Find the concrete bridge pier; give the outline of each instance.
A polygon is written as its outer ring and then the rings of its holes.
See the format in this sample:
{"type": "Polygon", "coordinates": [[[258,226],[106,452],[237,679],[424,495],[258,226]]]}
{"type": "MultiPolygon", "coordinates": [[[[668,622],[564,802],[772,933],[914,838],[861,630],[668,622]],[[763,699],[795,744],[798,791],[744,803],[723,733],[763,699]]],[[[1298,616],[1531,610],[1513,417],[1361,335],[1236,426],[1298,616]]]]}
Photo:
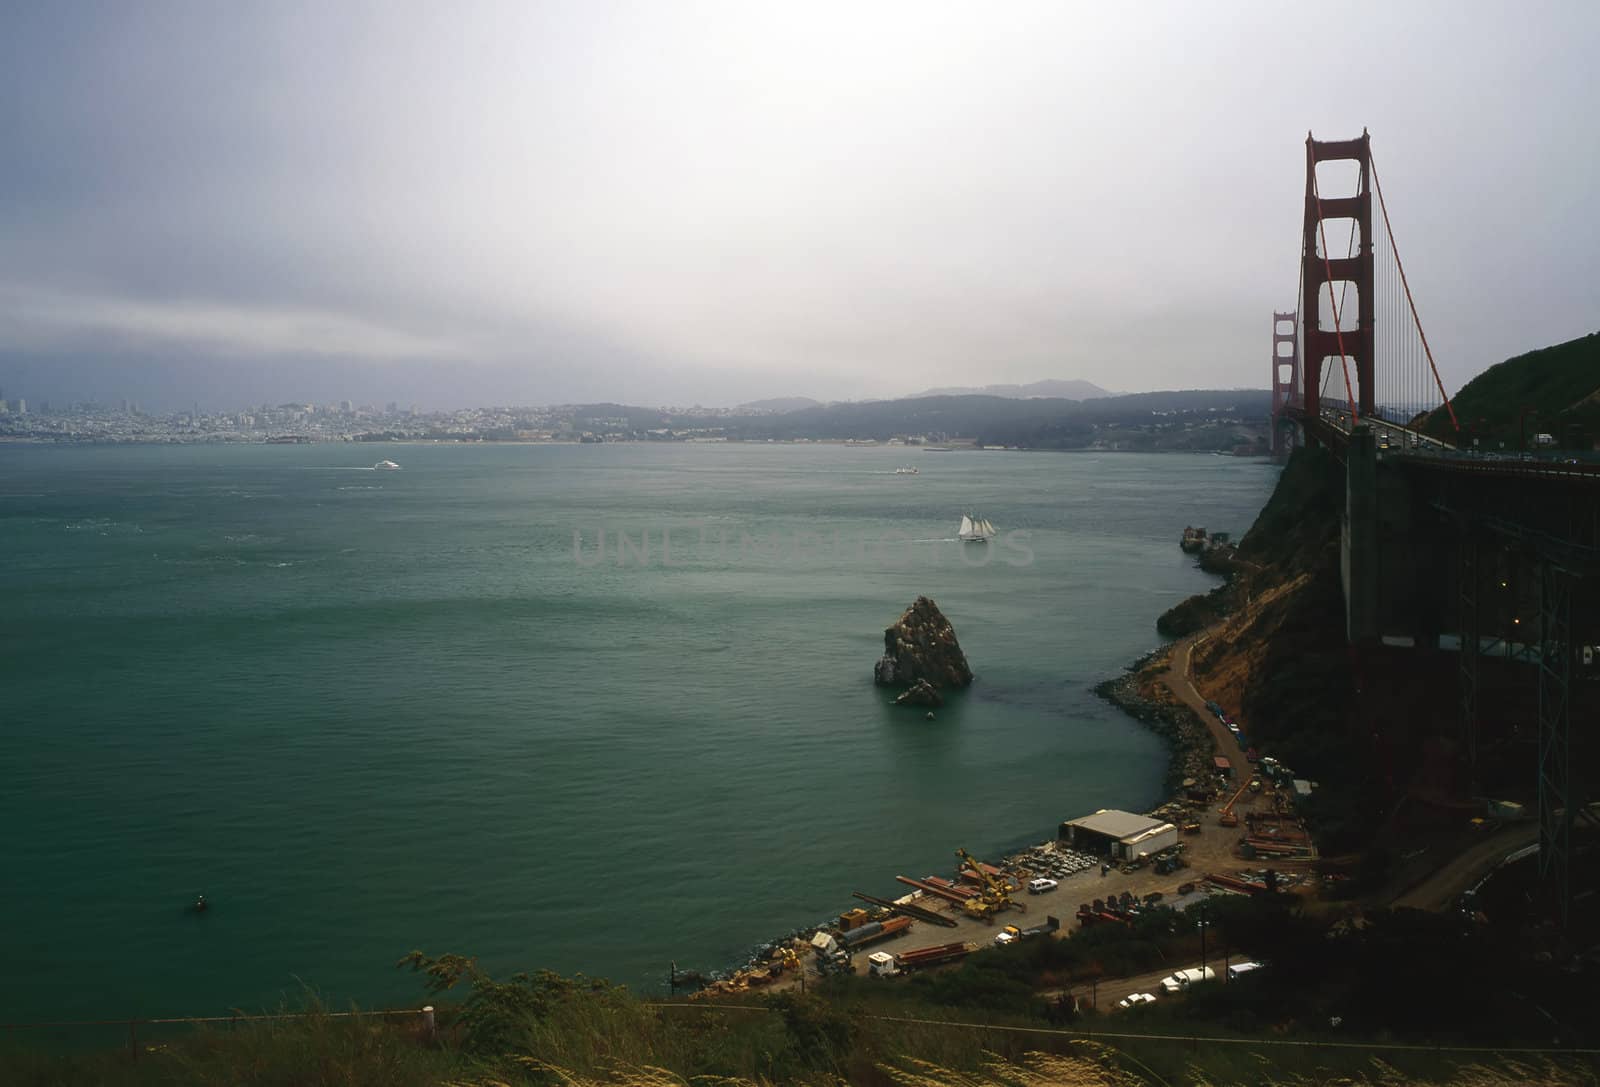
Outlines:
{"type": "Polygon", "coordinates": [[[1376,441],[1369,427],[1357,425],[1350,435],[1346,453],[1346,499],[1341,531],[1341,576],[1345,598],[1348,642],[1353,645],[1371,644],[1381,637],[1379,610],[1379,507],[1376,441]]]}

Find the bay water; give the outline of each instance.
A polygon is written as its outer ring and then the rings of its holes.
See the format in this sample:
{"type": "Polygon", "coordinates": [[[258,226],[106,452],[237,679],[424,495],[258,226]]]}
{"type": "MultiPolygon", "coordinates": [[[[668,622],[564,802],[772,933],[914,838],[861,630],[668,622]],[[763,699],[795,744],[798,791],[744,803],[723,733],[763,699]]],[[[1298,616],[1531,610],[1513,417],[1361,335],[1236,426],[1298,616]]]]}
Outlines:
{"type": "Polygon", "coordinates": [[[0,1021],[225,1013],[274,1007],[312,987],[330,1000],[376,1006],[418,999],[418,981],[393,966],[409,949],[477,955],[494,972],[549,967],[660,990],[669,968],[721,969],[768,939],[852,907],[851,890],[896,897],[895,874],[950,873],[958,845],[986,858],[1052,836],[1059,821],[1108,806],[1141,810],[1158,800],[1166,753],[1155,736],[1095,697],[1090,688],[1160,641],[1152,624],[1162,609],[1213,584],[1176,545],[1185,524],[1243,533],[1269,494],[1277,469],[1257,460],[1185,455],[929,452],[891,446],[663,444],[598,445],[0,446],[0,1021]],[[978,678],[927,720],[870,683],[884,630],[919,593],[933,597],[951,621],[978,678]],[[1002,535],[986,546],[954,540],[962,513],[987,517],[1002,535]],[[185,912],[202,892],[212,909],[185,912]]]}

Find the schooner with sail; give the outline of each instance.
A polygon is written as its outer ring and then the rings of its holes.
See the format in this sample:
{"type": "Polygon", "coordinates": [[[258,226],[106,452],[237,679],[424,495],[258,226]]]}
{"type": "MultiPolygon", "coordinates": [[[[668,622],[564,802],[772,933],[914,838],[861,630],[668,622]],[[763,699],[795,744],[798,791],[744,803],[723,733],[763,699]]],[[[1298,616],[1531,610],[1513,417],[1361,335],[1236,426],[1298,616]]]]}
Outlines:
{"type": "Polygon", "coordinates": [[[963,513],[958,532],[958,540],[969,543],[984,543],[998,534],[991,522],[983,518],[975,518],[963,513]]]}

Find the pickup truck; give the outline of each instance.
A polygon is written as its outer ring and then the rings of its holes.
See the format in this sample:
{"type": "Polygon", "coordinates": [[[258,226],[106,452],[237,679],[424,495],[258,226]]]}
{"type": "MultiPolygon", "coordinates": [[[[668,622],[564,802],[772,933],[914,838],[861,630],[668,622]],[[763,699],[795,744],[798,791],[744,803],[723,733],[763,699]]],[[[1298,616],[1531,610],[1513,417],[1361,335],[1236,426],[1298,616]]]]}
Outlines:
{"type": "Polygon", "coordinates": [[[1162,980],[1161,985],[1164,991],[1170,994],[1174,994],[1185,991],[1192,985],[1199,982],[1214,980],[1216,976],[1215,970],[1209,966],[1202,968],[1191,968],[1178,971],[1162,980]]]}

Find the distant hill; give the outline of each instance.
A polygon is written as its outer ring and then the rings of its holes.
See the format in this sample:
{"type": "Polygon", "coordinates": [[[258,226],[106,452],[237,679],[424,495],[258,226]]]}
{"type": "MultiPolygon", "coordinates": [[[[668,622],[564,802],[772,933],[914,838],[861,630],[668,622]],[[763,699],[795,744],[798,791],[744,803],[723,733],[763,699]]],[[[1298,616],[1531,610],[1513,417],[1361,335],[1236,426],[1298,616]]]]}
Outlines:
{"type": "MultiPolygon", "coordinates": [[[[1569,445],[1569,428],[1576,428],[1582,446],[1589,447],[1600,434],[1600,331],[1571,341],[1526,353],[1492,366],[1466,384],[1451,400],[1463,432],[1498,441],[1517,440],[1523,408],[1534,409],[1526,421],[1525,434],[1550,433],[1563,445],[1569,445]]],[[[1431,432],[1449,435],[1449,414],[1440,408],[1431,415],[1426,426],[1431,432]]]]}
{"type": "Polygon", "coordinates": [[[821,402],[807,397],[781,397],[755,401],[738,405],[736,411],[758,414],[768,413],[773,414],[781,414],[808,408],[820,406],[821,402]]]}
{"type": "Polygon", "coordinates": [[[1051,398],[1082,400],[1108,397],[1114,394],[1089,382],[1081,380],[1043,380],[1024,385],[1012,384],[998,384],[979,387],[957,387],[935,388],[912,396],[920,397],[979,395],[992,396],[1010,399],[1051,398]]]}
{"type": "Polygon", "coordinates": [[[989,395],[925,396],[886,401],[824,404],[777,416],[729,417],[721,421],[728,436],[752,439],[887,439],[896,435],[920,435],[1035,448],[1076,448],[1094,441],[1098,427],[1181,427],[1232,419],[1263,425],[1270,412],[1270,393],[1265,390],[1192,390],[1106,396],[1087,401],[1053,398],[1016,399],[989,395]]]}
{"type": "Polygon", "coordinates": [[[782,412],[760,409],[765,400],[735,413],[684,414],[665,409],[609,403],[565,406],[566,420],[554,429],[622,439],[670,440],[674,436],[722,437],[733,440],[885,440],[897,437],[1038,449],[1102,448],[1229,451],[1253,443],[1267,431],[1271,393],[1262,389],[1236,390],[1189,390],[1103,396],[1088,400],[1037,397],[1021,399],[990,395],[924,396],[893,400],[821,403],[782,412]]]}

